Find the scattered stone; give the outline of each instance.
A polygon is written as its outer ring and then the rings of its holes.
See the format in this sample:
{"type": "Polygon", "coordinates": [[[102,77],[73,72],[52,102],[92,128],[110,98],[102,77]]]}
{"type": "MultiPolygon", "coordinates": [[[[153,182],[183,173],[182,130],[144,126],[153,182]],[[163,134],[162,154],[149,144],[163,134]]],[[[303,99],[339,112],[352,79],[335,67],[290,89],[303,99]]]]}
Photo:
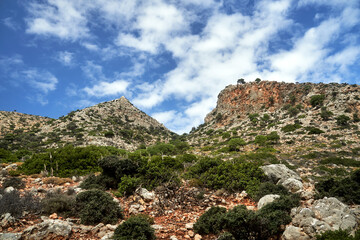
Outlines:
{"type": "Polygon", "coordinates": [[[202,238],[202,236],[198,234],[196,234],[194,238],[194,240],[201,240],[202,238]]]}
{"type": "Polygon", "coordinates": [[[170,240],[178,240],[176,236],[175,237],[174,235],[170,237],[170,240]]]}
{"type": "Polygon", "coordinates": [[[58,217],[56,213],[54,213],[50,215],[49,218],[52,219],[57,219],[58,217]]]}
{"type": "Polygon", "coordinates": [[[146,202],[154,200],[155,196],[155,193],[153,192],[149,192],[147,189],[143,188],[138,188],[136,192],[146,201],[148,201],[146,202]]]}
{"type": "Polygon", "coordinates": [[[5,190],[5,193],[10,193],[16,190],[15,189],[15,188],[11,186],[10,185],[9,187],[5,188],[4,192],[5,190]]]}
{"type": "Polygon", "coordinates": [[[113,232],[109,232],[111,233],[108,233],[104,236],[100,239],[102,240],[108,240],[113,239],[114,232],[113,234],[113,232]]]}
{"type": "Polygon", "coordinates": [[[13,217],[12,217],[10,213],[6,213],[2,215],[1,218],[1,227],[4,228],[5,228],[16,222],[16,219],[13,217]]]}
{"type": "Polygon", "coordinates": [[[129,213],[132,214],[136,215],[137,214],[140,212],[142,212],[146,209],[141,205],[139,204],[132,204],[129,209],[129,213]]]}
{"type": "Polygon", "coordinates": [[[280,195],[274,194],[270,194],[263,196],[259,201],[257,206],[258,208],[259,209],[260,209],[266,205],[273,202],[274,201],[279,198],[280,198],[280,195]]]}
{"type": "Polygon", "coordinates": [[[160,230],[163,229],[163,226],[155,224],[150,226],[156,230],[160,230]]]}
{"type": "Polygon", "coordinates": [[[191,229],[190,232],[189,230],[187,234],[191,237],[194,237],[195,234],[194,233],[191,229]]]}
{"type": "Polygon", "coordinates": [[[195,224],[191,223],[187,223],[185,226],[186,229],[191,230],[193,229],[193,225],[195,224]]]}

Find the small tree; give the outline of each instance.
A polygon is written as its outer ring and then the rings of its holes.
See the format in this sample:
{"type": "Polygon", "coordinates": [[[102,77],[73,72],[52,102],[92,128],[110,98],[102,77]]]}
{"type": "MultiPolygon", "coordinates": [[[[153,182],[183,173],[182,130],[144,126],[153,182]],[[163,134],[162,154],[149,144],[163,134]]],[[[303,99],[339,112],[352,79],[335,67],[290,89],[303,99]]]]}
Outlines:
{"type": "Polygon", "coordinates": [[[242,78],[241,78],[237,80],[237,84],[245,84],[245,80],[242,78]]]}
{"type": "Polygon", "coordinates": [[[256,78],[255,81],[257,84],[261,82],[261,79],[260,78],[256,78]]]}
{"type": "Polygon", "coordinates": [[[310,103],[313,107],[320,106],[322,106],[325,99],[325,95],[321,94],[322,95],[315,95],[311,96],[310,103]]]}
{"type": "Polygon", "coordinates": [[[349,123],[350,117],[347,116],[343,114],[341,115],[340,115],[336,118],[337,122],[337,123],[339,126],[343,126],[344,127],[349,125],[349,123]]]}
{"type": "Polygon", "coordinates": [[[229,146],[229,150],[232,151],[239,151],[239,147],[246,145],[246,142],[241,138],[231,138],[233,139],[229,140],[228,144],[229,146]]]}

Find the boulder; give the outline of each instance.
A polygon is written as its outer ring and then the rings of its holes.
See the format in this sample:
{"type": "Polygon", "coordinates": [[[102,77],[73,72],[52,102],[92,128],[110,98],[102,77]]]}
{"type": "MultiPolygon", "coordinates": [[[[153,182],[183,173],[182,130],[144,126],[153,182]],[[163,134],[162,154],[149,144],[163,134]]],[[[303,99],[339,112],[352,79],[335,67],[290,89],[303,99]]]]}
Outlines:
{"type": "Polygon", "coordinates": [[[137,192],[145,201],[151,201],[155,199],[155,193],[153,192],[149,192],[147,189],[143,188],[139,188],[138,187],[137,192]]]}
{"type": "Polygon", "coordinates": [[[298,192],[296,191],[302,190],[303,186],[302,182],[300,180],[293,178],[289,178],[287,179],[283,182],[282,183],[283,186],[288,190],[293,193],[298,192]]]}
{"type": "Polygon", "coordinates": [[[1,218],[1,227],[4,228],[5,228],[15,223],[16,221],[17,220],[13,217],[12,217],[10,213],[6,213],[2,215],[1,218]]]}
{"type": "Polygon", "coordinates": [[[6,193],[10,193],[16,190],[15,189],[15,188],[11,186],[10,186],[6,188],[5,188],[4,192],[6,193]]]}
{"type": "Polygon", "coordinates": [[[21,236],[21,233],[0,233],[0,240],[20,240],[21,236]]]}
{"type": "Polygon", "coordinates": [[[289,225],[290,226],[287,226],[282,236],[282,239],[285,240],[309,240],[310,238],[310,237],[301,231],[301,228],[289,225]]]}
{"type": "Polygon", "coordinates": [[[264,171],[265,175],[269,177],[273,182],[277,184],[281,184],[286,180],[290,178],[292,178],[301,181],[301,179],[299,175],[295,172],[292,170],[288,168],[283,164],[272,164],[270,165],[263,166],[260,168],[264,171]]]}
{"type": "Polygon", "coordinates": [[[332,197],[327,199],[326,197],[322,199],[316,200],[312,206],[308,208],[303,208],[299,207],[296,210],[292,209],[291,214],[293,218],[292,221],[292,225],[302,228],[304,233],[313,238],[316,235],[329,230],[333,231],[339,229],[348,230],[353,234],[358,225],[356,219],[354,211],[350,210],[348,206],[337,199],[332,197]]]}
{"type": "Polygon", "coordinates": [[[62,237],[66,239],[69,238],[71,233],[72,227],[70,223],[66,221],[56,220],[46,220],[42,222],[33,226],[26,228],[23,232],[21,239],[28,240],[36,240],[62,237]]]}
{"type": "Polygon", "coordinates": [[[279,198],[280,198],[280,195],[274,194],[270,194],[263,196],[259,201],[257,206],[258,208],[259,209],[260,209],[266,205],[273,202],[274,201],[279,198]]]}

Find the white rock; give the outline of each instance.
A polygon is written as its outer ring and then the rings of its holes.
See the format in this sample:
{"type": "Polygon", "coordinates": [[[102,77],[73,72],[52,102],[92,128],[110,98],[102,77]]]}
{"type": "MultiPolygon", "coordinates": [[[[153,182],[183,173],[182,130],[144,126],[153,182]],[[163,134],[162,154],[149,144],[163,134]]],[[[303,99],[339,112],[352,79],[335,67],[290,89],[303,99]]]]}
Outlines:
{"type": "Polygon", "coordinates": [[[279,198],[280,198],[280,195],[274,194],[269,194],[264,196],[259,200],[258,205],[258,209],[260,209],[266,205],[273,202],[274,201],[279,198]]]}

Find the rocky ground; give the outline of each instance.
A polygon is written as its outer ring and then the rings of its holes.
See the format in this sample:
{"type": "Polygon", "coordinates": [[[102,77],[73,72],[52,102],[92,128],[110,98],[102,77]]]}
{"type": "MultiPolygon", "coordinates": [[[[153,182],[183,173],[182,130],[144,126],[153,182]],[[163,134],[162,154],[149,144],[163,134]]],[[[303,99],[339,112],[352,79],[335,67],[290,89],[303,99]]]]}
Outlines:
{"type": "MultiPolygon", "coordinates": [[[[206,240],[217,239],[216,236],[210,235],[202,236],[193,232],[193,225],[200,216],[211,206],[222,206],[228,209],[240,204],[245,205],[251,210],[256,210],[280,197],[276,195],[266,195],[256,203],[247,197],[246,192],[230,194],[220,190],[215,192],[191,187],[185,181],[180,189],[173,190],[162,187],[150,192],[143,188],[139,188],[134,195],[118,198],[109,191],[115,201],[119,203],[123,209],[126,220],[130,215],[142,213],[151,216],[154,221],[152,226],[155,230],[157,239],[202,239],[206,240]]],[[[314,200],[314,187],[311,183],[303,182],[299,175],[282,164],[274,164],[261,167],[266,175],[276,183],[285,186],[289,191],[301,194],[302,202],[301,206],[292,210],[291,216],[293,220],[285,229],[282,239],[288,240],[301,239],[311,239],[317,234],[326,230],[349,229],[353,231],[358,228],[360,219],[360,206],[347,206],[335,198],[327,198],[314,200]]],[[[32,215],[24,213],[23,217],[15,218],[8,214],[1,215],[1,230],[0,239],[106,239],[110,239],[115,229],[123,220],[114,225],[105,225],[101,223],[95,226],[90,226],[79,224],[79,218],[64,218],[54,213],[48,216],[32,215]]],[[[77,192],[84,191],[78,187],[82,178],[65,179],[44,177],[38,175],[24,176],[25,188],[19,190],[21,194],[29,192],[41,199],[47,193],[56,191],[61,192],[73,191],[77,192]]],[[[13,168],[17,168],[14,164],[3,168],[2,173],[13,168]]],[[[13,187],[7,187],[5,192],[14,191],[13,187]]]]}

